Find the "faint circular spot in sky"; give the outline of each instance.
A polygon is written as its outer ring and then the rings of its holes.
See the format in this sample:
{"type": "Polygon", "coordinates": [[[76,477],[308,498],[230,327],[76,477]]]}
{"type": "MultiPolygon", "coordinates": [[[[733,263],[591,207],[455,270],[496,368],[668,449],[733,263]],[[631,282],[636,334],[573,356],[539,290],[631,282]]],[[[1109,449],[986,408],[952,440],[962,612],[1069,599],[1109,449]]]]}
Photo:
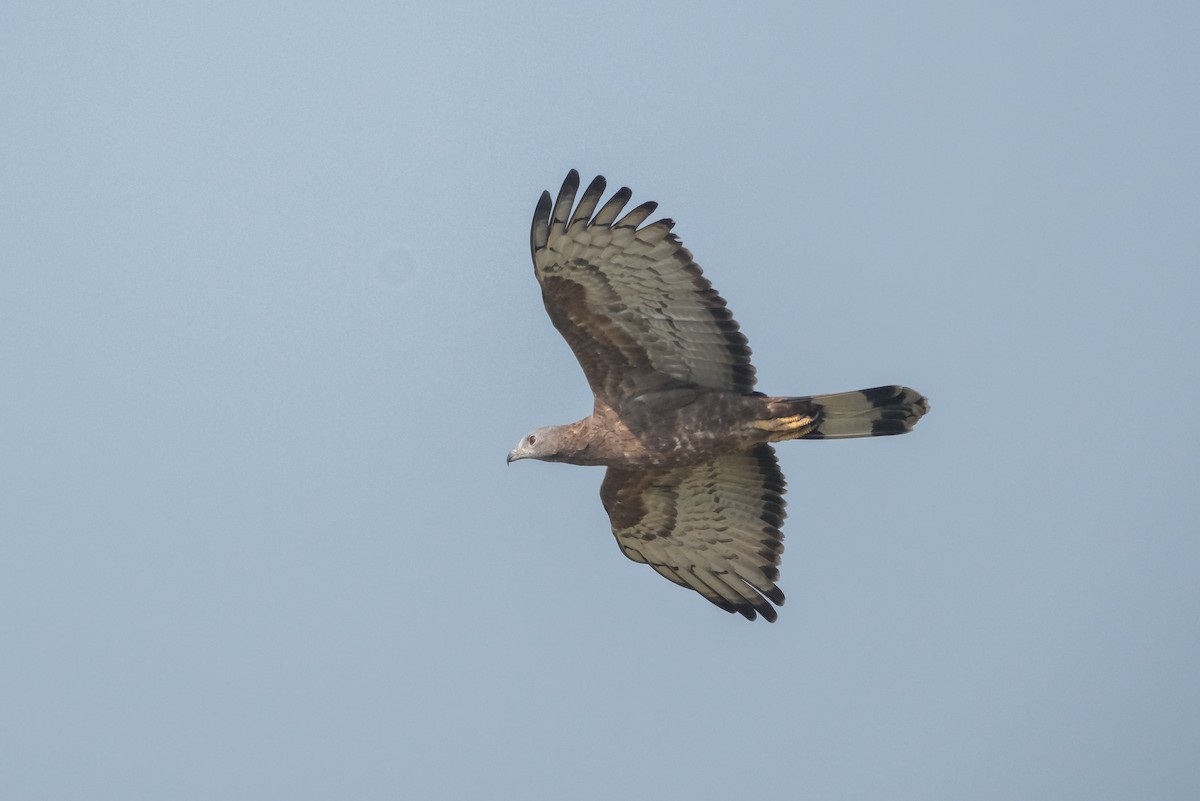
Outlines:
{"type": "Polygon", "coordinates": [[[384,252],[380,257],[377,266],[380,277],[384,283],[390,286],[399,288],[411,281],[416,271],[416,261],[413,255],[406,249],[401,246],[384,252]]]}

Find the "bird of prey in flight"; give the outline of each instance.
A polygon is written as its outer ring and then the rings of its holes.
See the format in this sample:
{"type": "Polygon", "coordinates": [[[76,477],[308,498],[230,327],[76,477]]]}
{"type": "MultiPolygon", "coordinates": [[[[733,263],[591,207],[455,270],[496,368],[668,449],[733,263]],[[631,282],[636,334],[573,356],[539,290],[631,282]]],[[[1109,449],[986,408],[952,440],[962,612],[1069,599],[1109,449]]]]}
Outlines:
{"type": "Polygon", "coordinates": [[[778,586],[786,489],[772,443],[800,439],[830,439],[908,433],[929,408],[925,396],[905,386],[889,386],[816,396],[769,396],[756,391],[750,347],[724,302],[664,218],[643,226],[658,204],[648,201],[622,214],[633,193],[623,187],[601,205],[605,178],[595,177],[575,204],[580,175],[571,169],[555,200],[545,191],[536,206],[531,229],[532,259],[546,310],[579,361],[595,398],[592,416],[570,424],[539,428],[523,436],[507,460],[531,459],[607,467],[600,494],[621,552],[728,612],[775,621],[785,596],[778,586]]]}

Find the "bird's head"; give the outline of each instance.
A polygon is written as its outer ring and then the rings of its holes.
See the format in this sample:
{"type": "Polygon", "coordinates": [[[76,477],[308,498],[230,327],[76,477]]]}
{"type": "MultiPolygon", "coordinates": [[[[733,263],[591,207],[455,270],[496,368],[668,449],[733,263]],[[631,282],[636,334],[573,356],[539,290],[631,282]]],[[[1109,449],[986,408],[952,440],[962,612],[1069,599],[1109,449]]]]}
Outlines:
{"type": "Polygon", "coordinates": [[[507,457],[507,463],[519,460],[532,458],[547,461],[554,461],[560,456],[561,446],[561,435],[557,427],[543,427],[524,435],[507,457]]]}

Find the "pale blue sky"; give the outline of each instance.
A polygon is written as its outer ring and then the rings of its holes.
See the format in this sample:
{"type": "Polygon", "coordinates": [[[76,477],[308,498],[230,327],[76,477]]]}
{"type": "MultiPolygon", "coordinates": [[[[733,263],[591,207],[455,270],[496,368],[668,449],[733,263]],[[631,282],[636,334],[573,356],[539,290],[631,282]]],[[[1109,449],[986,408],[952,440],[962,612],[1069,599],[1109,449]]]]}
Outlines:
{"type": "Polygon", "coordinates": [[[1200,8],[1193,3],[839,4],[830,7],[705,4],[209,4],[9,2],[0,15],[0,797],[15,799],[1022,799],[1200,798],[1200,333],[1200,8]],[[601,470],[503,460],[522,432],[587,414],[591,400],[580,370],[543,313],[528,257],[528,222],[540,191],[557,187],[571,166],[657,202],[733,309],[752,343],[764,391],[805,395],[902,381],[929,395],[933,411],[908,438],[788,444],[779,450],[790,487],[781,620],[774,626],[729,616],[619,555],[598,499],[601,470]]]}

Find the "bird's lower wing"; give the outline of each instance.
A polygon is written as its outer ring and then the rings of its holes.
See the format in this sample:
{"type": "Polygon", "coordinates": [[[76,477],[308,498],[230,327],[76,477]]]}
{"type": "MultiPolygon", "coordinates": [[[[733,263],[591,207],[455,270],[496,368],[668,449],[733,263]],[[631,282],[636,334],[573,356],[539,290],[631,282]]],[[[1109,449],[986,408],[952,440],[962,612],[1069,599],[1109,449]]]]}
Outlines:
{"type": "Polygon", "coordinates": [[[784,482],[773,448],[764,444],[748,452],[725,455],[706,463],[686,467],[642,470],[609,467],[600,494],[619,545],[628,559],[647,564],[669,580],[694,590],[719,607],[754,620],[759,613],[770,622],[778,617],[772,604],[783,605],[784,595],[775,584],[783,546],[780,528],[785,517],[784,482]]]}

